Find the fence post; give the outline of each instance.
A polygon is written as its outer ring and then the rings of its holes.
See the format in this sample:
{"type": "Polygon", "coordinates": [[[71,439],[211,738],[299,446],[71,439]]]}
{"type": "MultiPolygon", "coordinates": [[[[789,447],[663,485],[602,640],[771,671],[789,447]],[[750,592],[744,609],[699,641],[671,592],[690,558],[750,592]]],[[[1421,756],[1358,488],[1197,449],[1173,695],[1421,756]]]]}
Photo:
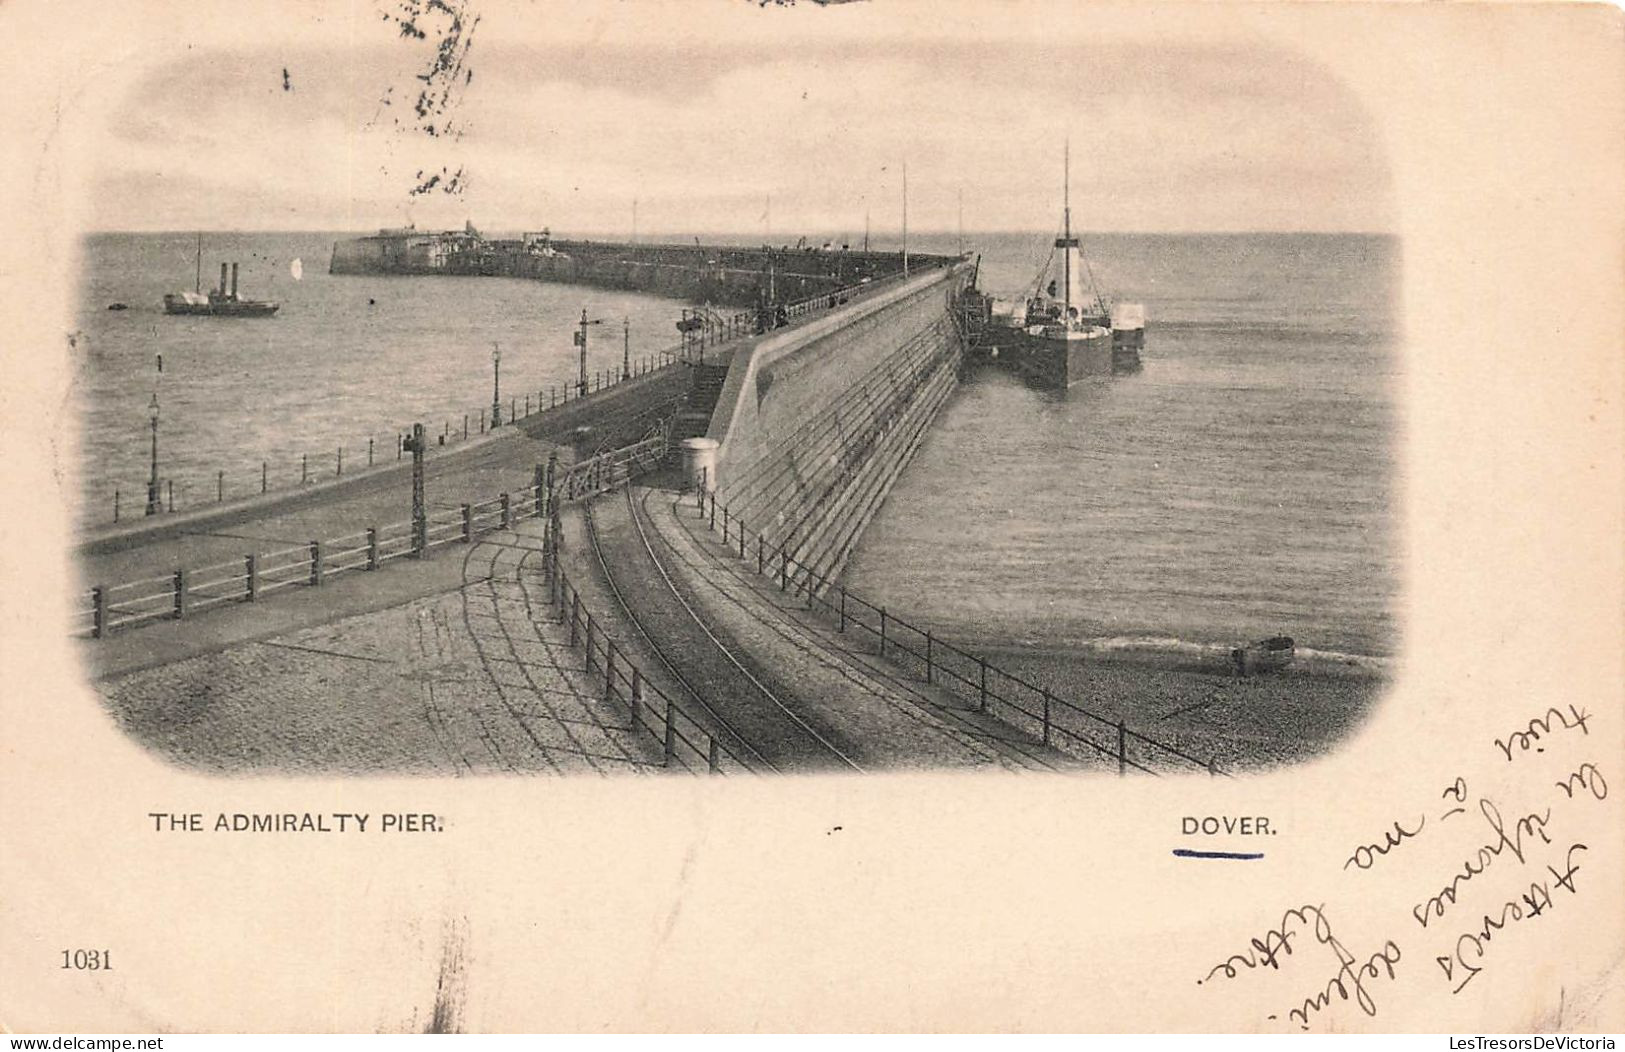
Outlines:
{"type": "Polygon", "coordinates": [[[579,639],[578,625],[579,619],[580,602],[579,591],[572,594],[571,607],[571,621],[570,625],[571,633],[570,642],[571,646],[578,645],[579,639]]]}
{"type": "Polygon", "coordinates": [[[369,435],[368,442],[368,466],[370,467],[374,465],[374,438],[369,435]]]}
{"type": "Polygon", "coordinates": [[[986,712],[988,704],[987,671],[988,667],[986,660],[978,657],[979,673],[979,711],[986,712]]]}
{"type": "Polygon", "coordinates": [[[1127,763],[1126,758],[1126,727],[1124,721],[1119,720],[1117,726],[1119,770],[1119,775],[1122,776],[1126,774],[1127,763]]]}
{"type": "Polygon", "coordinates": [[[739,544],[739,556],[742,560],[746,558],[746,532],[744,524],[741,521],[737,533],[739,544]]]}
{"type": "Polygon", "coordinates": [[[1043,693],[1043,744],[1047,746],[1051,743],[1051,695],[1046,689],[1043,693]]]}
{"type": "Polygon", "coordinates": [[[716,774],[720,772],[720,751],[718,743],[715,737],[709,737],[707,761],[709,774],[716,774]]]}
{"type": "Polygon", "coordinates": [[[308,454],[301,454],[301,461],[302,465],[301,472],[301,484],[308,483],[308,454]]]}
{"type": "Polygon", "coordinates": [[[462,528],[462,539],[465,544],[471,543],[473,532],[473,526],[472,505],[464,502],[461,506],[462,528]]]}
{"type": "Polygon", "coordinates": [[[368,554],[366,566],[366,570],[376,570],[379,565],[379,548],[378,529],[374,527],[368,527],[366,533],[368,554]]]}
{"type": "Polygon", "coordinates": [[[317,586],[322,584],[324,576],[324,564],[322,554],[322,543],[318,540],[313,540],[309,543],[311,559],[310,585],[317,586]]]}
{"type": "Polygon", "coordinates": [[[668,766],[675,753],[676,736],[675,731],[675,703],[668,698],[665,713],[665,727],[663,749],[663,760],[668,766]]]}
{"type": "Polygon", "coordinates": [[[115,487],[115,495],[113,523],[118,523],[120,516],[120,510],[121,494],[119,489],[115,487]]]}
{"type": "Polygon", "coordinates": [[[709,530],[714,531],[715,527],[716,513],[716,506],[714,492],[710,498],[710,510],[708,526],[709,530]]]}
{"type": "Polygon", "coordinates": [[[217,503],[223,502],[223,478],[224,472],[221,470],[217,472],[217,503]]]}
{"type": "Polygon", "coordinates": [[[268,483],[268,462],[262,460],[262,494],[267,491],[268,483]]]}
{"type": "Polygon", "coordinates": [[[787,550],[781,547],[780,552],[780,588],[782,593],[786,590],[788,582],[788,555],[787,550]]]}
{"type": "Polygon", "coordinates": [[[758,534],[758,542],[757,546],[758,550],[758,567],[757,572],[760,576],[764,571],[764,563],[765,543],[762,535],[758,534]]]}
{"type": "Polygon", "coordinates": [[[550,385],[549,392],[549,409],[554,408],[557,404],[557,390],[556,385],[550,385]]]}
{"type": "Polygon", "coordinates": [[[607,650],[605,668],[605,699],[609,701],[613,696],[616,649],[615,644],[606,638],[606,646],[607,650]]]}
{"type": "Polygon", "coordinates": [[[175,619],[185,619],[189,608],[189,601],[187,571],[183,568],[177,568],[174,573],[173,583],[174,593],[174,611],[173,615],[175,619]]]}
{"type": "Polygon", "coordinates": [[[173,479],[167,480],[168,512],[174,512],[174,488],[173,479]]]}
{"type": "Polygon", "coordinates": [[[926,650],[926,681],[929,685],[934,681],[933,658],[933,637],[931,631],[925,632],[926,650]]]}
{"type": "Polygon", "coordinates": [[[844,633],[846,627],[847,619],[846,603],[847,599],[847,592],[844,586],[841,586],[839,590],[839,614],[840,618],[839,627],[839,631],[844,633]]]}
{"type": "Polygon", "coordinates": [[[879,621],[880,656],[884,657],[885,653],[886,640],[887,614],[885,607],[881,607],[879,612],[880,616],[879,621]]]}
{"type": "Polygon", "coordinates": [[[527,392],[525,408],[525,417],[531,416],[531,398],[527,392]]]}
{"type": "Polygon", "coordinates": [[[93,606],[92,637],[98,639],[103,637],[106,632],[106,596],[105,589],[101,586],[96,586],[91,589],[93,606]]]}
{"type": "Polygon", "coordinates": [[[501,521],[501,529],[510,529],[512,525],[512,520],[510,494],[506,492],[500,493],[501,521]]]}
{"type": "Polygon", "coordinates": [[[590,608],[585,614],[585,667],[589,672],[592,668],[593,652],[593,620],[590,608]]]}
{"type": "Polygon", "coordinates": [[[251,553],[245,556],[246,596],[246,602],[256,602],[259,594],[259,581],[258,558],[257,554],[251,553]]]}
{"type": "Polygon", "coordinates": [[[337,451],[336,462],[336,476],[342,476],[343,458],[343,447],[339,446],[337,451]]]}
{"type": "Polygon", "coordinates": [[[642,699],[642,683],[641,670],[634,664],[632,671],[631,694],[630,704],[631,712],[631,723],[630,730],[636,731],[640,720],[640,706],[642,699]]]}
{"type": "Polygon", "coordinates": [[[723,535],[723,539],[725,546],[730,546],[730,535],[729,531],[730,527],[728,506],[724,506],[723,513],[723,520],[724,524],[723,535]]]}
{"type": "Polygon", "coordinates": [[[482,434],[486,433],[486,423],[485,410],[482,408],[479,412],[479,425],[480,433],[482,434]]]}
{"type": "Polygon", "coordinates": [[[469,436],[469,417],[466,411],[463,415],[462,432],[463,439],[466,440],[469,436]]]}

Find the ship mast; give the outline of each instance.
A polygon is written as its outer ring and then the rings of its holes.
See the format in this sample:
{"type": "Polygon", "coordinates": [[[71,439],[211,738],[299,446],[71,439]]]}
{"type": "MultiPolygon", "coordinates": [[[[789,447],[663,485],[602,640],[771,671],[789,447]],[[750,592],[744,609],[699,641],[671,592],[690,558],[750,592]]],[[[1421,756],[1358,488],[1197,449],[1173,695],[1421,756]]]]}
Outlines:
{"type": "Polygon", "coordinates": [[[1072,238],[1070,230],[1069,179],[1069,138],[1065,141],[1064,154],[1063,200],[1064,205],[1063,268],[1063,327],[1070,327],[1070,271],[1072,238]]]}

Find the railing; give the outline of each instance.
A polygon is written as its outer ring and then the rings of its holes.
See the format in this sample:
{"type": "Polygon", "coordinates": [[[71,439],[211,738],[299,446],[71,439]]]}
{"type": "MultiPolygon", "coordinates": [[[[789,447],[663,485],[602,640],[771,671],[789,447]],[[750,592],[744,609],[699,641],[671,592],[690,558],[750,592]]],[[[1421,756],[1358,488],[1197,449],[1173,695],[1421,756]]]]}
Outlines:
{"type": "Polygon", "coordinates": [[[1156,775],[1167,769],[1223,774],[1214,756],[1204,759],[1130,728],[1125,720],[1101,715],[948,642],[934,633],[859,597],[842,585],[833,585],[828,574],[796,558],[788,544],[774,544],[727,505],[719,507],[715,493],[697,489],[691,503],[713,532],[721,522],[722,544],[756,572],[776,582],[781,592],[805,598],[806,608],[836,622],[837,632],[861,631],[878,645],[879,656],[911,670],[927,684],[941,686],[975,702],[978,710],[1025,731],[1044,744],[1068,753],[1105,758],[1115,762],[1121,775],[1133,770],[1156,775]]]}
{"type": "Polygon", "coordinates": [[[604,699],[618,701],[627,706],[630,716],[630,730],[648,733],[661,746],[663,761],[667,767],[675,765],[693,773],[702,770],[710,774],[765,773],[740,755],[741,751],[713,732],[645,678],[641,670],[593,616],[557,559],[555,550],[550,545],[543,563],[553,571],[553,598],[561,619],[570,631],[570,645],[583,647],[587,673],[602,676],[604,699]]]}
{"type": "MultiPolygon", "coordinates": [[[[703,359],[706,349],[758,334],[777,324],[776,317],[764,329],[764,317],[756,310],[723,313],[695,310],[696,327],[684,332],[680,344],[636,358],[628,369],[597,370],[588,379],[584,391],[579,379],[510,397],[507,415],[499,422],[490,419],[488,406],[461,414],[460,419],[445,417],[437,443],[443,446],[483,434],[505,424],[526,420],[584,397],[677,364],[703,359]]],[[[377,436],[367,436],[364,447],[339,445],[331,453],[301,454],[296,465],[283,464],[273,474],[271,462],[263,459],[259,471],[244,479],[243,473],[218,470],[202,479],[161,478],[156,509],[161,513],[195,508],[288,489],[344,476],[347,460],[352,474],[364,463],[367,469],[405,458],[403,435],[398,433],[380,442],[377,436]]],[[[898,273],[784,305],[785,322],[849,302],[851,295],[873,291],[903,277],[898,273]]],[[[148,484],[114,487],[111,523],[143,518],[148,498],[148,484]],[[122,496],[127,487],[132,497],[122,496]]]]}
{"type": "Polygon", "coordinates": [[[396,521],[335,538],[319,539],[267,552],[257,552],[201,567],[182,567],[164,575],[90,588],[88,606],[74,611],[70,632],[95,638],[158,621],[186,619],[224,604],[254,602],[284,589],[321,586],[337,576],[357,571],[373,571],[392,560],[404,557],[422,558],[433,549],[452,543],[470,543],[478,535],[510,527],[520,519],[548,515],[552,501],[569,502],[612,489],[657,466],[667,453],[667,434],[663,431],[644,440],[570,465],[555,473],[550,498],[543,470],[538,466],[535,482],[522,490],[451,508],[426,509],[420,537],[413,520],[396,521]]]}

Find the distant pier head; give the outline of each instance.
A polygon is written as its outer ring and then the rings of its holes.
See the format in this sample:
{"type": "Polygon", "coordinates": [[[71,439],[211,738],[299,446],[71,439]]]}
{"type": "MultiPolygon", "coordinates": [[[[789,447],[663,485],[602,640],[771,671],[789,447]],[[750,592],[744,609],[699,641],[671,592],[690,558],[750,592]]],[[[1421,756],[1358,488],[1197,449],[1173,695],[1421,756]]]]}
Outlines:
{"type": "MultiPolygon", "coordinates": [[[[905,264],[903,253],[855,251],[840,245],[757,246],[605,242],[555,239],[548,230],[523,234],[517,239],[487,239],[471,225],[460,231],[421,232],[412,227],[381,230],[376,234],[335,243],[329,270],[334,274],[478,275],[516,277],[650,293],[718,305],[745,306],[799,301],[903,272],[905,264]]],[[[910,253],[909,270],[947,266],[953,257],[910,253]]]]}

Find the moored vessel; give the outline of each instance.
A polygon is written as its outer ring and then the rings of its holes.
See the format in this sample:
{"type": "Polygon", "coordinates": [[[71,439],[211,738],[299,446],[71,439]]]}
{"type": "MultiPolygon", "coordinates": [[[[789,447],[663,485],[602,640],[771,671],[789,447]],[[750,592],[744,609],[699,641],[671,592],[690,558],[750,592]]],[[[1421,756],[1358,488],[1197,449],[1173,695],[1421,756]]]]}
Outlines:
{"type": "Polygon", "coordinates": [[[1091,269],[1070,226],[1069,151],[1067,147],[1062,235],[1054,240],[1054,251],[1024,296],[1016,302],[993,302],[979,340],[985,355],[1043,385],[1065,388],[1091,377],[1103,377],[1139,370],[1144,331],[1144,307],[1139,304],[1108,304],[1097,289],[1091,269]]]}

